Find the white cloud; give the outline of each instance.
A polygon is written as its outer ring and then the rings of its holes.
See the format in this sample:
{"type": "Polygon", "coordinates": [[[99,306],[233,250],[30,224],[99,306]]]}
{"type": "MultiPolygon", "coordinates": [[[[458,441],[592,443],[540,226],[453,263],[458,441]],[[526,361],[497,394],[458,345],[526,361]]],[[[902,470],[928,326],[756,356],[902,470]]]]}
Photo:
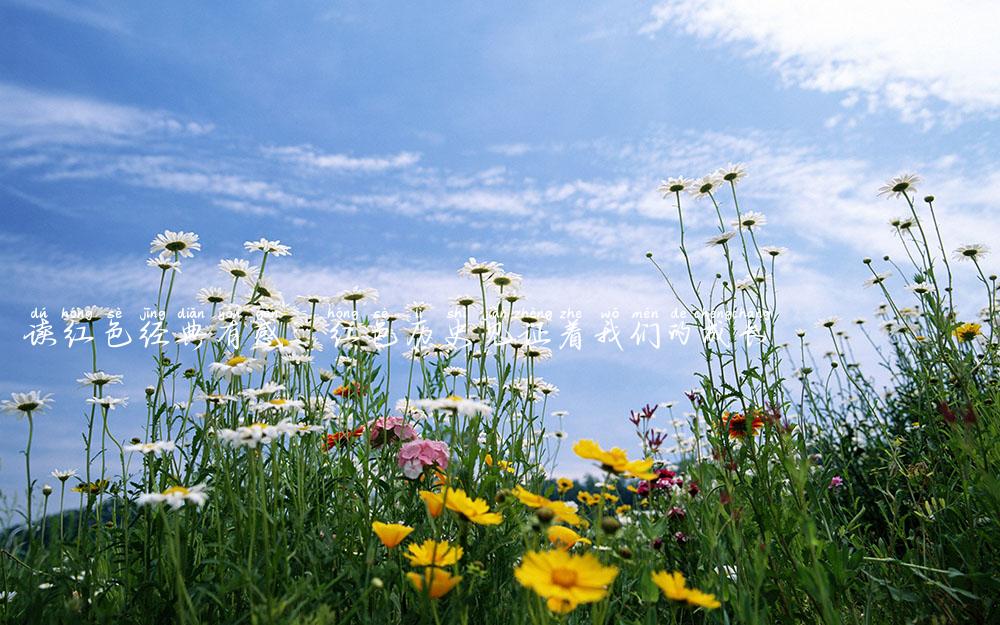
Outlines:
{"type": "Polygon", "coordinates": [[[308,145],[298,146],[279,146],[267,147],[263,149],[264,154],[285,161],[296,163],[312,169],[370,173],[411,167],[419,162],[420,155],[413,152],[400,152],[394,155],[377,157],[355,157],[345,154],[333,154],[323,153],[308,145]]]}
{"type": "Polygon", "coordinates": [[[707,40],[748,45],[747,52],[768,58],[784,80],[810,90],[849,93],[843,106],[852,107],[861,93],[871,109],[888,108],[896,110],[904,120],[928,126],[940,120],[953,123],[968,113],[994,117],[1000,110],[1000,41],[996,37],[995,24],[1000,23],[1000,4],[986,0],[978,0],[956,5],[928,0],[906,0],[819,2],[731,0],[669,0],[653,7],[650,20],[639,32],[651,34],[664,29],[681,30],[707,40]]]}
{"type": "Polygon", "coordinates": [[[0,82],[0,136],[12,137],[6,148],[26,147],[48,143],[107,143],[154,133],[177,135],[203,135],[214,129],[211,125],[181,119],[169,113],[114,104],[83,96],[45,92],[0,82]]]}

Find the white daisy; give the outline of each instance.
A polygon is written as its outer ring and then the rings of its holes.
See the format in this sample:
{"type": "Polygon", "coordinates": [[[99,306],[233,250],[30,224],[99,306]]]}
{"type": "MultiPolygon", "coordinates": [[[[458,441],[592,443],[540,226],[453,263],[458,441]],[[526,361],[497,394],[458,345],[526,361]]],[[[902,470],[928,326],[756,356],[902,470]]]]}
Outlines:
{"type": "Polygon", "coordinates": [[[300,295],[296,296],[295,301],[300,304],[312,306],[333,303],[334,297],[316,294],[307,294],[305,295],[300,295]]]}
{"type": "Polygon", "coordinates": [[[75,381],[82,386],[103,386],[107,384],[122,384],[124,375],[118,374],[109,374],[103,371],[85,372],[83,377],[75,381]]]}
{"type": "Polygon", "coordinates": [[[921,283],[915,283],[908,286],[907,288],[913,292],[920,295],[929,293],[931,291],[930,284],[923,282],[921,283]]]}
{"type": "Polygon", "coordinates": [[[482,402],[453,395],[439,399],[420,399],[411,401],[411,405],[426,412],[443,411],[466,416],[482,415],[487,416],[491,414],[492,410],[490,406],[482,402]]]}
{"type": "Polygon", "coordinates": [[[521,286],[523,279],[523,275],[512,272],[498,271],[491,276],[489,281],[491,285],[500,289],[509,291],[514,290],[518,290],[521,286]]]}
{"type": "Polygon", "coordinates": [[[124,446],[124,451],[129,452],[137,452],[146,455],[150,455],[158,456],[175,450],[176,446],[173,441],[165,440],[145,443],[131,444],[124,446]]]}
{"type": "Polygon", "coordinates": [[[242,396],[255,399],[270,394],[278,393],[286,389],[285,385],[273,382],[268,382],[258,388],[253,388],[245,389],[240,392],[242,396]]]}
{"type": "Polygon", "coordinates": [[[736,231],[728,231],[730,232],[725,232],[712,237],[706,241],[706,246],[713,246],[722,245],[726,243],[730,240],[736,235],[736,231]]]}
{"type": "Polygon", "coordinates": [[[767,221],[766,216],[758,212],[749,211],[741,215],[739,219],[732,221],[731,225],[736,228],[743,228],[750,229],[766,225],[767,221]]]}
{"type": "Polygon", "coordinates": [[[828,328],[832,328],[839,321],[839,317],[832,316],[820,320],[816,323],[818,327],[828,328]]]}
{"type": "Polygon", "coordinates": [[[223,303],[227,299],[228,295],[223,289],[216,287],[201,288],[195,297],[198,302],[206,305],[223,303]]]}
{"type": "Polygon", "coordinates": [[[865,281],[864,284],[865,287],[869,287],[881,284],[890,277],[892,276],[892,272],[884,272],[875,274],[872,278],[865,281]]]}
{"type": "Polygon", "coordinates": [[[175,259],[172,255],[162,251],[157,257],[151,258],[146,261],[147,266],[161,269],[163,271],[173,270],[179,273],[181,272],[181,265],[180,261],[175,259]]]}
{"type": "Polygon", "coordinates": [[[421,301],[413,302],[406,306],[406,310],[411,313],[418,314],[424,313],[432,308],[432,307],[429,303],[421,301]]]}
{"type": "Polygon", "coordinates": [[[77,471],[74,469],[70,469],[66,470],[53,470],[50,475],[64,483],[68,479],[77,475],[77,471]]]}
{"type": "Polygon", "coordinates": [[[37,413],[48,409],[53,401],[51,398],[52,394],[41,395],[40,391],[32,391],[25,393],[21,393],[15,392],[11,393],[11,399],[0,402],[0,408],[7,412],[16,414],[20,413],[22,414],[37,413]]]}
{"type": "Polygon", "coordinates": [[[62,319],[69,324],[80,323],[93,323],[110,315],[111,309],[106,307],[92,305],[81,308],[75,307],[62,313],[62,319]]]}
{"type": "Polygon", "coordinates": [[[200,484],[191,487],[175,486],[169,488],[160,493],[153,492],[140,494],[136,503],[141,506],[148,505],[166,504],[176,511],[188,503],[200,508],[207,502],[206,485],[200,484]]]}
{"type": "Polygon", "coordinates": [[[786,254],[788,252],[787,248],[775,246],[763,246],[760,248],[762,252],[772,257],[775,257],[786,254]]]}
{"type": "Polygon", "coordinates": [[[715,174],[709,174],[694,182],[688,190],[696,197],[705,197],[716,191],[723,181],[715,174]]]}
{"type": "Polygon", "coordinates": [[[474,296],[470,295],[461,295],[454,297],[451,301],[451,305],[458,307],[467,307],[475,305],[480,301],[474,296]]]}
{"type": "Polygon", "coordinates": [[[986,245],[980,244],[962,245],[956,249],[954,255],[957,260],[966,260],[977,261],[982,257],[987,255],[990,250],[986,245]]]}
{"type": "Polygon", "coordinates": [[[194,251],[199,251],[201,248],[198,235],[192,232],[185,232],[181,231],[175,232],[166,229],[163,233],[157,235],[150,243],[150,253],[163,252],[168,252],[177,254],[184,257],[192,257],[194,251]]]}
{"type": "Polygon", "coordinates": [[[264,362],[259,359],[238,355],[232,355],[226,361],[215,362],[210,364],[209,368],[215,377],[225,377],[230,378],[234,376],[240,377],[249,373],[263,369],[264,362]]]}
{"type": "Polygon", "coordinates": [[[460,276],[474,276],[476,277],[491,274],[500,271],[502,267],[502,263],[490,261],[477,261],[474,257],[470,257],[468,260],[458,272],[460,276]]]}
{"type": "Polygon", "coordinates": [[[245,279],[257,274],[257,268],[251,266],[247,260],[241,259],[224,259],[219,262],[218,268],[223,272],[236,279],[245,279]]]}
{"type": "Polygon", "coordinates": [[[695,186],[695,181],[684,177],[669,178],[661,182],[657,189],[665,199],[673,194],[691,190],[695,186]]]}
{"type": "Polygon", "coordinates": [[[379,300],[379,295],[378,291],[372,288],[364,288],[356,286],[354,288],[345,290],[339,293],[334,299],[339,302],[356,303],[366,302],[371,303],[375,303],[379,300]]]}
{"type": "Polygon", "coordinates": [[[877,195],[889,198],[894,197],[899,197],[905,193],[911,193],[916,191],[916,186],[922,181],[916,174],[904,174],[890,179],[886,184],[879,188],[877,195]]]}
{"type": "Polygon", "coordinates": [[[719,170],[714,175],[726,182],[734,184],[742,179],[747,175],[744,164],[738,163],[736,164],[730,164],[726,167],[719,170]]]}
{"type": "Polygon", "coordinates": [[[259,251],[276,257],[292,255],[289,246],[280,244],[280,241],[270,241],[262,238],[257,241],[245,241],[244,248],[248,251],[259,251]]]}
{"type": "Polygon", "coordinates": [[[108,410],[114,410],[121,406],[126,406],[128,402],[128,397],[116,397],[110,396],[96,397],[87,398],[86,402],[94,405],[98,405],[108,410]]]}

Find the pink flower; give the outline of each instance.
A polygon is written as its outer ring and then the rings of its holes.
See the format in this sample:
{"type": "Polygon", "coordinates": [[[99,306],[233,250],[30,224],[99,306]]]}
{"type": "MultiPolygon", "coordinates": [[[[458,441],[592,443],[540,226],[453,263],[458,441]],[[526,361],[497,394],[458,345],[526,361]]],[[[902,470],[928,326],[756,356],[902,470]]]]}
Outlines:
{"type": "Polygon", "coordinates": [[[420,476],[426,467],[436,465],[441,469],[446,469],[449,461],[449,452],[448,447],[444,442],[424,439],[416,439],[403,444],[398,454],[397,461],[404,474],[408,479],[415,479],[420,476]]]}
{"type": "Polygon", "coordinates": [[[414,439],[418,436],[416,430],[410,425],[406,423],[403,417],[395,416],[388,416],[373,420],[368,425],[372,443],[375,446],[400,441],[406,441],[414,439]]]}
{"type": "Polygon", "coordinates": [[[828,486],[830,490],[838,489],[842,486],[844,481],[842,477],[838,476],[834,476],[831,480],[828,486]]]}

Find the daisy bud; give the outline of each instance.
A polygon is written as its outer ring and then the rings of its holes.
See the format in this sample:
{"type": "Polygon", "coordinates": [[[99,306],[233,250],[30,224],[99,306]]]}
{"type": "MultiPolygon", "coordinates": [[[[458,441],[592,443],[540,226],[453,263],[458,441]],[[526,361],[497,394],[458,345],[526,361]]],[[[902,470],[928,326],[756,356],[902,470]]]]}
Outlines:
{"type": "Polygon", "coordinates": [[[883,260],[887,262],[891,259],[890,258],[888,255],[884,255],[886,256],[883,256],[883,260]]]}
{"type": "Polygon", "coordinates": [[[924,197],[924,201],[927,203],[932,203],[935,199],[936,198],[932,195],[929,195],[924,197]]]}
{"type": "Polygon", "coordinates": [[[51,486],[47,484],[43,486],[42,491],[43,495],[47,497],[51,494],[53,490],[51,486]]]}
{"type": "Polygon", "coordinates": [[[867,257],[865,257],[862,262],[867,265],[871,264],[872,260],[871,258],[867,257]]]}
{"type": "Polygon", "coordinates": [[[621,524],[616,518],[612,517],[605,517],[600,520],[600,525],[603,531],[608,534],[614,534],[621,528],[621,524]]]}
{"type": "Polygon", "coordinates": [[[189,368],[184,370],[183,375],[186,379],[190,379],[194,378],[197,372],[194,368],[189,368]]]}
{"type": "Polygon", "coordinates": [[[145,393],[147,397],[149,397],[153,395],[155,391],[154,387],[148,385],[145,389],[145,393]]]}
{"type": "Polygon", "coordinates": [[[535,515],[541,523],[546,524],[550,523],[554,518],[555,514],[553,510],[547,507],[541,507],[535,510],[535,515]]]}
{"type": "Polygon", "coordinates": [[[375,588],[377,589],[381,589],[384,587],[384,583],[382,579],[378,577],[374,577],[371,581],[371,585],[375,588]]]}
{"type": "Polygon", "coordinates": [[[130,441],[132,445],[137,445],[141,443],[141,439],[137,437],[133,437],[130,441]]]}
{"type": "Polygon", "coordinates": [[[647,252],[646,255],[647,258],[653,258],[653,253],[651,252],[647,252]]]}

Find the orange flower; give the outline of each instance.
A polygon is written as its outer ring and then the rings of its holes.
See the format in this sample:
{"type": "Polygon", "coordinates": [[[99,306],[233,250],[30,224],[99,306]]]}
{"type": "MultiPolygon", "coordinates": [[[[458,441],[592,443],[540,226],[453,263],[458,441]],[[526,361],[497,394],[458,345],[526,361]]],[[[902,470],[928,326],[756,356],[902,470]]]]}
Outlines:
{"type": "Polygon", "coordinates": [[[762,413],[756,409],[753,414],[753,418],[749,425],[745,416],[740,413],[735,413],[723,412],[723,424],[727,427],[730,438],[742,438],[748,434],[755,434],[763,425],[762,413]]]}
{"type": "Polygon", "coordinates": [[[452,590],[461,580],[462,576],[453,575],[446,570],[434,567],[427,567],[422,574],[413,572],[407,573],[406,576],[411,583],[418,592],[427,592],[430,598],[437,599],[443,596],[452,590]]]}
{"type": "Polygon", "coordinates": [[[356,382],[351,382],[346,385],[342,385],[336,388],[333,392],[334,395],[338,397],[348,397],[352,396],[356,397],[362,393],[362,389],[360,383],[356,382]]]}
{"type": "Polygon", "coordinates": [[[385,546],[390,549],[397,547],[415,528],[400,524],[388,524],[376,521],[372,523],[372,528],[374,532],[385,546]]]}
{"type": "Polygon", "coordinates": [[[423,490],[418,493],[425,503],[430,516],[436,518],[440,516],[444,509],[444,499],[442,495],[431,491],[423,490]]]}
{"type": "Polygon", "coordinates": [[[360,437],[364,432],[364,426],[360,426],[354,430],[338,432],[327,435],[324,446],[324,451],[329,451],[334,447],[340,444],[345,444],[351,440],[349,439],[360,437]]]}
{"type": "Polygon", "coordinates": [[[570,525],[576,526],[580,524],[581,520],[576,511],[564,501],[554,500],[550,500],[547,498],[530,492],[520,486],[514,488],[513,493],[523,505],[533,508],[540,508],[544,507],[550,509],[556,516],[560,520],[570,525]]]}

